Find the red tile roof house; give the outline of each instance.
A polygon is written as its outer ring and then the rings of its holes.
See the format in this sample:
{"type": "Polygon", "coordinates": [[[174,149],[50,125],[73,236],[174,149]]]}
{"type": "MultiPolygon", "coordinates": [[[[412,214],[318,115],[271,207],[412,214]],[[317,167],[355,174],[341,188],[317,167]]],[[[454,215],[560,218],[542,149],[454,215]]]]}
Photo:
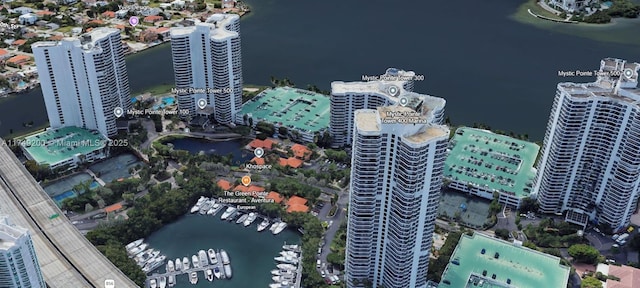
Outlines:
{"type": "Polygon", "coordinates": [[[287,211],[288,213],[297,212],[301,212],[305,213],[309,211],[309,207],[305,204],[308,202],[307,199],[297,196],[291,196],[287,201],[287,207],[288,205],[287,211]]]}
{"type": "Polygon", "coordinates": [[[27,41],[23,39],[20,39],[16,40],[12,42],[11,46],[18,47],[24,45],[27,41]]]}
{"type": "Polygon", "coordinates": [[[164,17],[160,16],[147,16],[145,17],[144,17],[143,21],[147,23],[154,23],[159,21],[164,20],[164,17]]]}
{"type": "Polygon", "coordinates": [[[106,11],[101,14],[103,16],[101,17],[110,18],[115,18],[115,12],[111,11],[106,11]]]}
{"type": "Polygon", "coordinates": [[[10,57],[10,55],[9,51],[8,51],[4,49],[0,49],[0,59],[5,59],[9,57],[10,57]]]}

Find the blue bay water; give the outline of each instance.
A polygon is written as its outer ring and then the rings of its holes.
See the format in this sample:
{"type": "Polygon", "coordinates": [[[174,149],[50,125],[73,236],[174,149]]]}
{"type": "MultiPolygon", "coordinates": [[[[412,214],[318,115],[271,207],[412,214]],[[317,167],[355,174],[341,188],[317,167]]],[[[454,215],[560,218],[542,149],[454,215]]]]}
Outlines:
{"type": "MultiPolygon", "coordinates": [[[[587,77],[563,78],[557,76],[557,71],[596,70],[602,57],[618,57],[640,62],[639,46],[635,45],[599,41],[586,37],[577,36],[583,28],[548,24],[537,26],[519,22],[512,17],[524,0],[517,1],[509,0],[486,1],[460,0],[453,6],[441,1],[400,0],[391,2],[380,0],[365,1],[247,0],[253,11],[241,21],[244,83],[269,85],[271,76],[290,79],[300,88],[312,83],[323,89],[329,89],[331,81],[357,81],[364,75],[378,75],[391,66],[415,71],[426,76],[424,81],[416,82],[416,91],[447,99],[446,114],[457,124],[485,123],[496,129],[528,134],[535,140],[542,140],[558,82],[572,81],[587,82],[593,80],[587,77]]],[[[173,83],[170,45],[161,45],[127,58],[128,72],[133,92],[148,87],[173,83]]],[[[24,129],[21,124],[34,121],[34,126],[46,124],[46,115],[40,90],[0,100],[0,135],[6,136],[11,128],[16,133],[24,129]]],[[[592,32],[618,37],[637,37],[637,33],[627,33],[636,24],[630,23],[618,30],[601,27],[592,32]]]]}
{"type": "MultiPolygon", "coordinates": [[[[257,288],[268,287],[268,284],[272,283],[270,270],[276,269],[276,264],[273,258],[279,256],[283,244],[297,244],[300,240],[298,233],[288,229],[275,236],[267,229],[261,232],[256,231],[260,219],[256,220],[251,226],[245,227],[241,224],[220,220],[221,211],[217,216],[201,215],[197,214],[184,216],[177,221],[168,225],[151,235],[146,241],[150,246],[167,256],[167,260],[185,257],[190,258],[200,250],[206,251],[210,248],[217,250],[224,249],[229,254],[233,275],[232,279],[215,279],[212,284],[205,279],[203,272],[198,272],[199,280],[197,285],[190,285],[187,274],[178,276],[176,288],[201,287],[232,288],[257,288]]],[[[161,273],[166,268],[160,267],[161,273]]]]}

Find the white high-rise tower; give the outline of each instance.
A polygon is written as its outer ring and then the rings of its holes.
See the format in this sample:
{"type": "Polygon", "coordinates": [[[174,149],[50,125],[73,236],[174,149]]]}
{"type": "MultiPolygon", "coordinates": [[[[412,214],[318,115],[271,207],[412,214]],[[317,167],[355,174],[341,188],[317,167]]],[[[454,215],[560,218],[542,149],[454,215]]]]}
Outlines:
{"type": "MultiPolygon", "coordinates": [[[[329,131],[333,140],[331,146],[338,147],[352,145],[354,123],[353,119],[355,110],[360,109],[374,109],[380,106],[387,106],[398,102],[398,95],[391,95],[384,89],[377,88],[394,86],[402,89],[407,92],[413,92],[414,80],[418,76],[412,71],[399,70],[395,68],[388,68],[383,75],[372,77],[368,82],[348,82],[336,81],[331,83],[331,112],[330,127],[329,131]]],[[[444,118],[444,110],[441,110],[436,113],[436,119],[434,123],[443,124],[444,118]]]]}
{"type": "Polygon", "coordinates": [[[0,216],[0,287],[7,288],[42,288],[47,287],[44,281],[31,237],[28,231],[29,230],[13,225],[6,216],[0,216]]]}
{"type": "Polygon", "coordinates": [[[239,16],[235,14],[214,14],[206,22],[187,27],[176,27],[171,29],[171,40],[176,89],[180,109],[188,109],[191,116],[199,113],[200,109],[197,105],[198,100],[205,99],[208,106],[213,107],[213,116],[216,121],[223,124],[232,123],[242,104],[242,68],[239,26],[239,16]]]}
{"type": "Polygon", "coordinates": [[[534,190],[542,213],[566,213],[566,221],[585,226],[590,219],[601,224],[608,224],[614,229],[624,228],[630,221],[630,217],[637,207],[640,188],[640,92],[637,86],[640,63],[630,63],[623,60],[607,58],[601,61],[600,69],[595,82],[582,84],[570,83],[559,83],[545,136],[542,156],[539,162],[537,181],[534,190]]]}
{"type": "Polygon", "coordinates": [[[119,107],[126,111],[132,107],[124,53],[119,30],[114,28],[99,27],[77,38],[67,38],[60,41],[35,42],[32,46],[50,124],[52,128],[75,126],[99,131],[106,136],[113,136],[117,134],[116,119],[114,108],[119,107]]]}
{"type": "Polygon", "coordinates": [[[389,83],[370,83],[352,83],[351,90],[370,95],[389,93],[399,104],[371,109],[356,110],[353,119],[352,163],[345,267],[347,287],[364,287],[364,283],[373,283],[372,288],[381,285],[388,288],[427,287],[426,277],[440,194],[449,135],[449,127],[437,124],[445,105],[445,99],[409,92],[389,90],[389,83]]]}

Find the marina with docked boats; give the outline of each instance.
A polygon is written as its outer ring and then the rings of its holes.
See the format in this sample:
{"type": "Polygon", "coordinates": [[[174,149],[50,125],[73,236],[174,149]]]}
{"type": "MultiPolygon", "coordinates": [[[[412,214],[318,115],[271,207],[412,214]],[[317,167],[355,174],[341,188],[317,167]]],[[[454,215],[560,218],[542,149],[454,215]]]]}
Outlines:
{"type": "Polygon", "coordinates": [[[241,224],[246,227],[250,226],[254,222],[259,218],[261,219],[260,223],[257,228],[257,231],[260,232],[271,226],[269,229],[272,234],[276,235],[282,232],[287,227],[287,223],[277,220],[272,220],[265,216],[261,216],[254,212],[250,212],[237,208],[237,206],[219,203],[214,199],[203,197],[201,197],[195,205],[191,208],[191,213],[198,213],[204,215],[216,216],[221,211],[223,211],[220,219],[232,222],[233,220],[237,224],[241,224]]]}
{"type": "Polygon", "coordinates": [[[253,287],[279,287],[286,288],[300,287],[301,275],[299,248],[295,244],[282,246],[283,243],[298,243],[299,235],[292,230],[287,230],[287,224],[277,219],[272,219],[251,211],[240,209],[236,206],[220,203],[214,199],[202,197],[184,217],[160,231],[149,236],[144,240],[140,239],[131,243],[126,247],[130,257],[134,259],[147,275],[146,287],[223,287],[244,287],[249,284],[253,287]],[[229,255],[235,255],[233,275],[229,255]],[[244,248],[238,249],[242,245],[251,245],[246,252],[244,248]],[[268,273],[275,265],[279,269],[268,273]],[[233,278],[237,268],[239,270],[237,278],[233,278]],[[280,249],[284,249],[280,255],[276,255],[280,249]],[[167,229],[173,231],[164,233],[167,229]]]}

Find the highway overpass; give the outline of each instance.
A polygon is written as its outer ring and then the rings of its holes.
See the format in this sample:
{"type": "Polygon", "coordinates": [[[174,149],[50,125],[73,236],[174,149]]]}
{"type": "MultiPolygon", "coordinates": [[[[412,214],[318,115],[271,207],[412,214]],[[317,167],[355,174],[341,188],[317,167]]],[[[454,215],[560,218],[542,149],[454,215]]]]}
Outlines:
{"type": "Polygon", "coordinates": [[[72,225],[66,217],[5,144],[4,140],[0,139],[0,213],[9,215],[14,223],[30,230],[38,258],[45,281],[50,288],[100,288],[105,287],[105,280],[113,280],[116,288],[139,287],[129,279],[102,254],[72,225]]]}

